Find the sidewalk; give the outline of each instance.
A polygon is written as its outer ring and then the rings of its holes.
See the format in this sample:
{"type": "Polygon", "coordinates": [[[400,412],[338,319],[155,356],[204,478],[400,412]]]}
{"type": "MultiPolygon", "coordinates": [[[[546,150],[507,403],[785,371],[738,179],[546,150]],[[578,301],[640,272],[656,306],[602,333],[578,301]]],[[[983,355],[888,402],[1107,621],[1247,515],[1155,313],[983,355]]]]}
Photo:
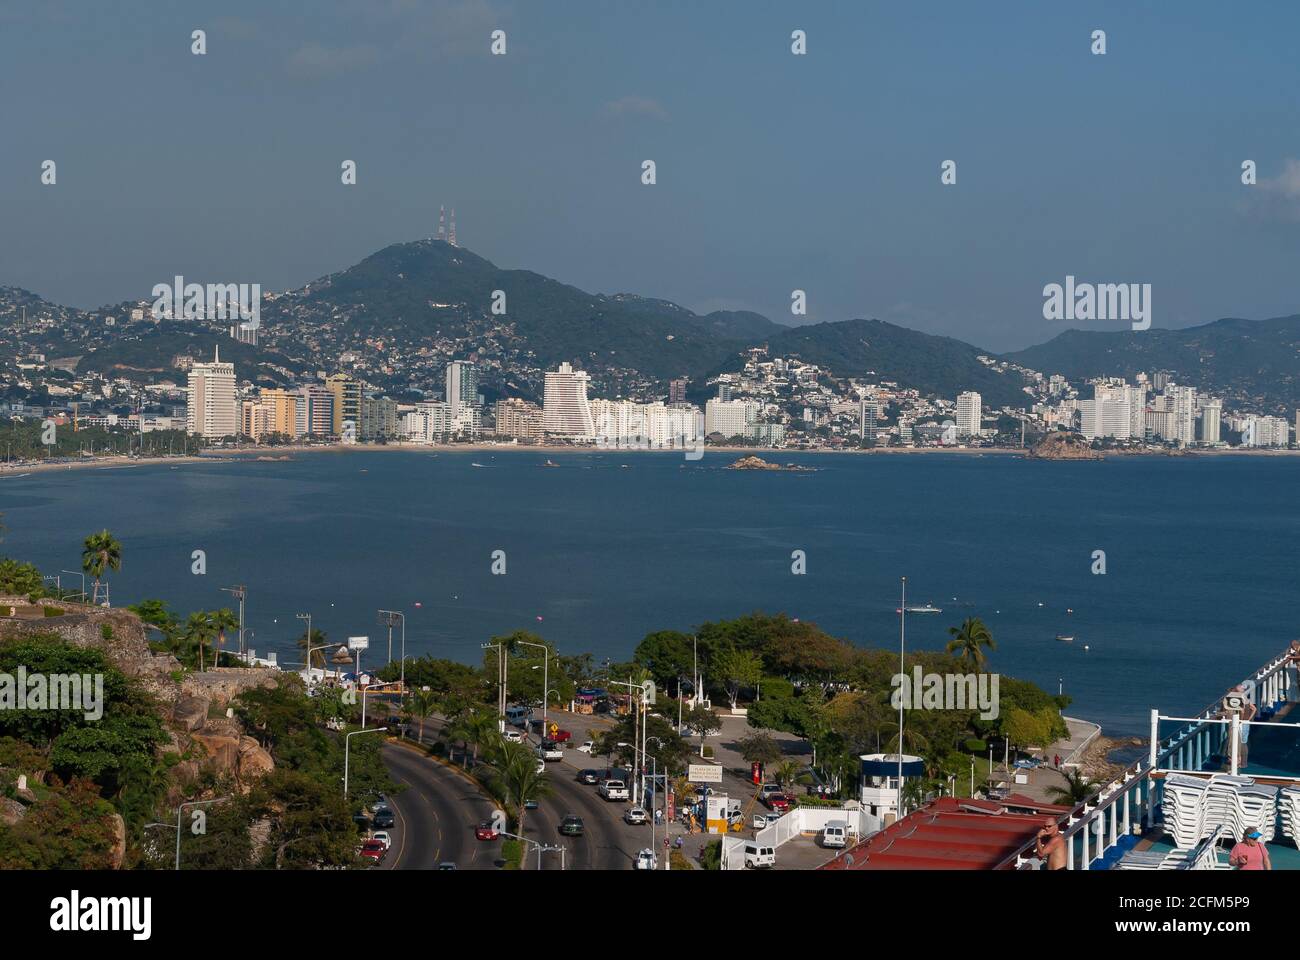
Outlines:
{"type": "MultiPolygon", "coordinates": [[[[1013,767],[1006,776],[1012,792],[1022,794],[1043,802],[1054,802],[1049,792],[1052,787],[1062,787],[1065,783],[1064,777],[1052,764],[1053,757],[1060,755],[1063,769],[1072,771],[1086,748],[1100,733],[1100,726],[1091,722],[1065,717],[1070,736],[1052,744],[1040,755],[1046,762],[1044,766],[1031,770],[1024,770],[1013,767]],[[1028,776],[1028,783],[1014,783],[1015,774],[1024,774],[1028,776]]],[[[1004,771],[1000,765],[995,765],[995,777],[1004,771]]]]}

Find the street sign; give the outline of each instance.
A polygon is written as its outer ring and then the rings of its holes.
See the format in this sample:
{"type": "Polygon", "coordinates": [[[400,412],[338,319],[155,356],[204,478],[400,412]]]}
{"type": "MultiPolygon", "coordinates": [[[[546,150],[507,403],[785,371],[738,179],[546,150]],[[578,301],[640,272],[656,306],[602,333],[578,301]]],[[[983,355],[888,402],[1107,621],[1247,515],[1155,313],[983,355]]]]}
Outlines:
{"type": "Polygon", "coordinates": [[[348,648],[354,650],[364,650],[368,648],[369,638],[365,636],[348,637],[348,648]]]}
{"type": "Polygon", "coordinates": [[[690,764],[688,768],[688,780],[692,783],[722,783],[722,769],[721,765],[701,764],[690,764]]]}

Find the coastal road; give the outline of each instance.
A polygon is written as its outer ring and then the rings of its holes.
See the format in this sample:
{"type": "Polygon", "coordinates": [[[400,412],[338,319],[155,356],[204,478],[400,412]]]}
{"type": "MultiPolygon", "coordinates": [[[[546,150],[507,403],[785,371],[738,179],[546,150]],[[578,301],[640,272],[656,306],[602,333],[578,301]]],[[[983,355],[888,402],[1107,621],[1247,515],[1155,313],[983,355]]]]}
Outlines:
{"type": "Polygon", "coordinates": [[[386,742],[383,748],[383,762],[393,780],[409,787],[389,798],[396,817],[392,845],[381,865],[383,869],[417,870],[436,869],[440,862],[455,862],[458,869],[493,869],[501,856],[501,841],[478,841],[474,835],[474,825],[493,816],[494,804],[466,777],[407,747],[386,742]]]}

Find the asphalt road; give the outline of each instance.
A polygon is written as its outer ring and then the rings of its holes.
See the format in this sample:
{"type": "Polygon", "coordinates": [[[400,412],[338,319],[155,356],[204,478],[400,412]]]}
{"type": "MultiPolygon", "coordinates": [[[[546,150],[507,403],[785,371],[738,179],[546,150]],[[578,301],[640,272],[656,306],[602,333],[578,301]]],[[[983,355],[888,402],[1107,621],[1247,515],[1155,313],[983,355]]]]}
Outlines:
{"type": "Polygon", "coordinates": [[[473,831],[477,823],[491,818],[495,806],[465,777],[414,751],[398,745],[384,744],[382,757],[389,774],[396,782],[408,785],[408,789],[396,793],[389,799],[397,821],[390,832],[394,840],[380,868],[409,870],[436,869],[441,862],[455,862],[458,869],[494,869],[501,856],[501,841],[478,841],[473,831]]]}

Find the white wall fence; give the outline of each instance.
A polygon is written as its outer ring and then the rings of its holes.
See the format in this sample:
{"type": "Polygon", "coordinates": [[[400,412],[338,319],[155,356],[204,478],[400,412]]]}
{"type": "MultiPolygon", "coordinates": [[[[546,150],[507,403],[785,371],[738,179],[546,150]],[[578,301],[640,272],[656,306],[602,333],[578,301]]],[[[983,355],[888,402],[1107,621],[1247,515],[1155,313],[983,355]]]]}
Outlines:
{"type": "Polygon", "coordinates": [[[859,806],[855,805],[842,807],[798,806],[756,833],[753,841],[743,836],[727,835],[723,837],[722,856],[722,869],[744,869],[744,848],[747,843],[772,847],[777,850],[778,863],[780,858],[779,846],[802,835],[820,833],[828,822],[839,821],[846,823],[851,834],[857,833],[848,839],[850,845],[879,831],[883,825],[880,818],[871,815],[859,806]]]}

